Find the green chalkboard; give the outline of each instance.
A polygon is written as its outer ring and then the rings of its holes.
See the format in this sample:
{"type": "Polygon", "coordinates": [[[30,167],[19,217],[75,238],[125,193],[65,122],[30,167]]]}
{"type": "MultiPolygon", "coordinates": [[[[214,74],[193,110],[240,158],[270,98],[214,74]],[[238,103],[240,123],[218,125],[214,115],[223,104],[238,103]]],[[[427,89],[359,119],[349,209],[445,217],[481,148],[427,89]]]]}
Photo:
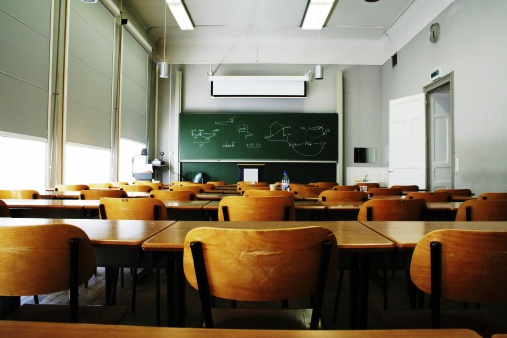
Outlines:
{"type": "Polygon", "coordinates": [[[180,160],[184,161],[207,160],[231,160],[276,161],[285,160],[296,161],[338,161],[338,115],[333,113],[260,113],[256,114],[246,113],[216,113],[212,114],[186,113],[181,113],[179,134],[180,144],[180,160]]]}

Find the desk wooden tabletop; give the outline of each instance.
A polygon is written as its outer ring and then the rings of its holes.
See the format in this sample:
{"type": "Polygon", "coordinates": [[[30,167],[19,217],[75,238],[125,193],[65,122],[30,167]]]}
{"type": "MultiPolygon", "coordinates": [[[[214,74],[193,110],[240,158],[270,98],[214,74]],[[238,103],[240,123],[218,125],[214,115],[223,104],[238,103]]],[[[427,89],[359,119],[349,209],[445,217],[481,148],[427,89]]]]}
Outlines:
{"type": "Polygon", "coordinates": [[[192,338],[199,338],[205,336],[209,338],[253,338],[262,337],[266,338],[281,337],[306,338],[357,338],[361,337],[382,338],[414,337],[453,338],[480,338],[478,334],[473,331],[464,329],[442,329],[434,330],[428,329],[406,330],[313,330],[246,330],[224,329],[184,328],[151,327],[141,326],[82,324],[48,323],[4,321],[0,321],[0,336],[5,337],[28,338],[45,338],[50,337],[55,338],[66,337],[81,338],[98,337],[121,338],[130,337],[134,338],[141,337],[164,338],[169,337],[192,338]]]}
{"type": "Polygon", "coordinates": [[[143,245],[143,249],[149,251],[179,251],[183,250],[183,246],[186,235],[191,230],[198,227],[205,227],[237,228],[241,229],[250,228],[260,229],[287,228],[310,226],[318,225],[329,229],[334,232],[337,239],[339,249],[355,250],[359,251],[378,250],[390,250],[394,249],[394,244],[389,240],[356,221],[332,221],[310,222],[292,221],[286,222],[282,221],[278,222],[232,222],[188,221],[179,221],[167,228],[148,240],[143,245]]]}
{"type": "Polygon", "coordinates": [[[44,225],[42,224],[63,223],[72,224],[82,229],[88,236],[94,246],[121,246],[140,247],[143,242],[173,224],[175,221],[150,221],[128,220],[111,220],[89,219],[63,219],[41,218],[0,218],[0,226],[44,225]]]}
{"type": "Polygon", "coordinates": [[[507,231],[507,222],[418,222],[371,221],[367,222],[360,222],[385,237],[394,242],[399,249],[414,249],[416,245],[423,236],[432,231],[444,229],[482,230],[495,231],[507,231]]]}
{"type": "Polygon", "coordinates": [[[98,200],[91,200],[59,199],[5,199],[4,202],[11,208],[57,208],[61,209],[70,208],[98,208],[98,200]]]}

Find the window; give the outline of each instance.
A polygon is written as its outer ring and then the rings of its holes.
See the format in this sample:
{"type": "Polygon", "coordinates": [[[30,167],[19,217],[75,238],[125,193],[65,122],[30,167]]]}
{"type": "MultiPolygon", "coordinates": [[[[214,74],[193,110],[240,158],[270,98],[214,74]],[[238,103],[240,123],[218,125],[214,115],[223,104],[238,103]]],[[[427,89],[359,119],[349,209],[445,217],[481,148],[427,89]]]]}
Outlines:
{"type": "Polygon", "coordinates": [[[77,144],[67,144],[65,150],[65,157],[64,180],[65,184],[82,184],[106,182],[110,182],[111,172],[111,151],[108,149],[94,147],[77,144]]]}

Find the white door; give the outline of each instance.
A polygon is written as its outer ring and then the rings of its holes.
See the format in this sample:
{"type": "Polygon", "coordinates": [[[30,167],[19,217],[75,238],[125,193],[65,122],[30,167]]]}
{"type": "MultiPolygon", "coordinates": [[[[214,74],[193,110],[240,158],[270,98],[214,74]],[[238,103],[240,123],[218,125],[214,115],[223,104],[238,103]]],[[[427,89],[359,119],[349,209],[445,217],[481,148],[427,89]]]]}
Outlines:
{"type": "Polygon", "coordinates": [[[429,161],[429,170],[428,174],[429,190],[433,191],[437,189],[449,189],[453,187],[452,164],[453,155],[451,108],[450,93],[429,93],[429,147],[428,151],[429,161]]]}
{"type": "Polygon", "coordinates": [[[396,185],[418,185],[420,189],[426,189],[426,129],[425,106],[425,93],[415,95],[390,101],[389,110],[389,186],[396,185]]]}

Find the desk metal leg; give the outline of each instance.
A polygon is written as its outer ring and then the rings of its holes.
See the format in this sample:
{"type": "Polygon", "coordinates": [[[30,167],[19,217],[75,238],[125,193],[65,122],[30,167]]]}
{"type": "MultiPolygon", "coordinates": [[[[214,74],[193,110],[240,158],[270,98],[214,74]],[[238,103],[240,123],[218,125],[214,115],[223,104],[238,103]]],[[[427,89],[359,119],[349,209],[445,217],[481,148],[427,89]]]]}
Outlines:
{"type": "Polygon", "coordinates": [[[175,295],[175,253],[166,253],[166,266],[167,288],[166,292],[167,296],[167,325],[171,327],[176,326],[175,316],[176,312],[175,295]]]}
{"type": "Polygon", "coordinates": [[[359,259],[360,278],[359,303],[359,329],[367,329],[368,305],[369,278],[370,267],[368,254],[362,252],[359,259]]]}
{"type": "Polygon", "coordinates": [[[351,253],[350,257],[351,261],[351,269],[349,275],[349,311],[349,323],[350,329],[358,329],[358,304],[359,300],[358,293],[359,289],[358,285],[359,279],[359,253],[351,253]]]}
{"type": "Polygon", "coordinates": [[[179,252],[175,254],[175,262],[176,292],[176,302],[177,306],[176,313],[176,325],[179,327],[185,327],[186,315],[186,308],[185,285],[185,279],[183,269],[183,253],[179,252]]]}
{"type": "Polygon", "coordinates": [[[106,305],[116,305],[116,290],[118,277],[119,269],[115,267],[106,267],[105,269],[105,273],[106,295],[106,305]]]}

